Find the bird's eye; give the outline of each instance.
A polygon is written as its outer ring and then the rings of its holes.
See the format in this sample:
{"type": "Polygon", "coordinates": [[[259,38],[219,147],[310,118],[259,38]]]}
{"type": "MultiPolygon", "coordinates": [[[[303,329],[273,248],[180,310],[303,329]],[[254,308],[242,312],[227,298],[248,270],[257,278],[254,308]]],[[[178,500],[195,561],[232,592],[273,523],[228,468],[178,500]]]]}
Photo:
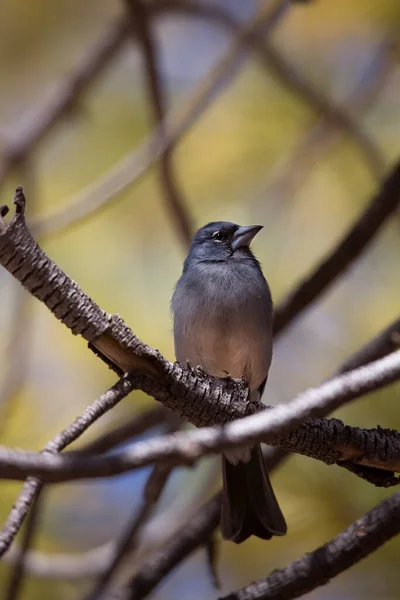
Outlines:
{"type": "Polygon", "coordinates": [[[217,231],[212,234],[212,238],[217,241],[222,241],[223,237],[223,235],[221,231],[217,231]]]}

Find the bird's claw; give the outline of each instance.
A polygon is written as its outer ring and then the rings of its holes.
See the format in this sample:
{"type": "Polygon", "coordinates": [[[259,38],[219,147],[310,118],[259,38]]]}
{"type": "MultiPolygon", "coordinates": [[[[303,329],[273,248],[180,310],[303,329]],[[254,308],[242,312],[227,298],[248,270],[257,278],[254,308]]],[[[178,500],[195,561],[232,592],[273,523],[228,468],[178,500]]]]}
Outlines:
{"type": "Polygon", "coordinates": [[[248,383],[248,381],[246,377],[236,378],[232,377],[232,376],[227,370],[223,370],[223,374],[224,373],[227,375],[224,378],[235,384],[241,385],[243,383],[247,385],[248,383]]]}
{"type": "Polygon", "coordinates": [[[206,373],[200,364],[195,367],[194,368],[188,359],[186,361],[186,368],[191,371],[200,376],[204,376],[207,374],[206,373]]]}
{"type": "Polygon", "coordinates": [[[206,376],[206,373],[201,365],[197,365],[194,370],[197,375],[202,376],[206,376]]]}

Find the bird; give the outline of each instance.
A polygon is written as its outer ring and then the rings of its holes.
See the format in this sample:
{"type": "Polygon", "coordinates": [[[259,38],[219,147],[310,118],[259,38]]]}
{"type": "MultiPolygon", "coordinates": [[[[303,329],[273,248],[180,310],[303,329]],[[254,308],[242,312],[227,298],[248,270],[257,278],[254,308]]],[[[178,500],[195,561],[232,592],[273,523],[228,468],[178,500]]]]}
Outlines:
{"type": "MultiPolygon", "coordinates": [[[[198,230],[193,237],[188,254],[184,262],[182,274],[175,287],[171,302],[173,320],[175,356],[178,363],[199,367],[208,374],[220,378],[246,379],[250,390],[250,400],[260,400],[266,383],[272,358],[273,307],[270,289],[257,259],[250,248],[250,243],[263,226],[240,226],[234,223],[218,221],[209,223],[198,230]]],[[[223,490],[221,512],[221,531],[223,539],[241,543],[253,535],[266,540],[287,534],[287,525],[274,493],[262,455],[261,445],[258,443],[251,447],[226,451],[222,455],[223,490]]]]}

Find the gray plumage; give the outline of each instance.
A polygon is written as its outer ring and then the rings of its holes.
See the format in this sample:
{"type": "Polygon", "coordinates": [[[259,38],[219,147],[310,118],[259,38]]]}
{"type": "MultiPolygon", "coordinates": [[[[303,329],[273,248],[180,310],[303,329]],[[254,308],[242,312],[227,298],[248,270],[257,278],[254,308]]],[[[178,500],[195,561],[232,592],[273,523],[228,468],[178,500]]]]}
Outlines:
{"type": "MultiPolygon", "coordinates": [[[[176,359],[184,365],[188,360],[193,367],[200,365],[208,374],[220,377],[247,378],[252,397],[260,398],[267,378],[272,356],[272,323],[273,311],[270,291],[259,264],[248,246],[261,227],[240,227],[232,223],[216,222],[204,226],[194,236],[188,256],[185,261],[182,275],[176,286],[172,301],[172,308],[174,319],[174,338],[176,359]]],[[[221,518],[221,528],[224,538],[240,543],[253,534],[264,539],[286,534],[286,524],[273,492],[262,457],[260,445],[245,450],[226,453],[223,457],[223,478],[224,488],[221,518]]]]}

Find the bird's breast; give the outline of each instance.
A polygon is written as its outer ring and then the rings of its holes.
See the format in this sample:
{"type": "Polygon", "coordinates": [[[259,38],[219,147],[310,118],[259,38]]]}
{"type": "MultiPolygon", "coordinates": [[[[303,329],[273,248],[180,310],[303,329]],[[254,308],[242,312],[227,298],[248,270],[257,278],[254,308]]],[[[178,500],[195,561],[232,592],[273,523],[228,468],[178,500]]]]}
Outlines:
{"type": "Polygon", "coordinates": [[[178,283],[173,299],[175,352],[177,360],[183,364],[188,360],[193,367],[200,365],[208,374],[220,377],[247,378],[251,390],[257,389],[267,377],[272,355],[272,306],[268,288],[263,276],[252,285],[248,280],[238,277],[225,277],[223,272],[217,272],[212,278],[209,273],[202,281],[200,276],[194,283],[186,281],[178,283]]]}

